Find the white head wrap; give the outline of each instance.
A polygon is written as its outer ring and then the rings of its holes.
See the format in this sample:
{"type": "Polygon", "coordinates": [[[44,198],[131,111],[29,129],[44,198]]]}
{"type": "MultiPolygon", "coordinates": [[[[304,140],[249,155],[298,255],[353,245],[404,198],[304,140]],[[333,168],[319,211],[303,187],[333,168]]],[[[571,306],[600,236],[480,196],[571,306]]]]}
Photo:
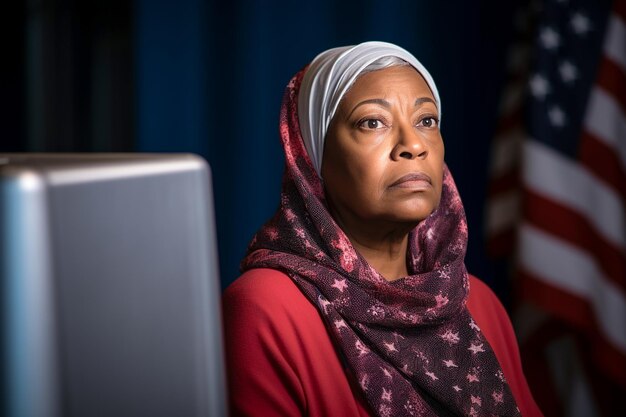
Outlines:
{"type": "Polygon", "coordinates": [[[433,79],[426,69],[414,56],[404,49],[390,43],[371,41],[354,46],[340,47],[327,50],[318,55],[310,64],[305,74],[300,88],[298,100],[298,116],[302,137],[309,156],[320,177],[325,137],[331,121],[342,98],[365,68],[380,58],[391,56],[399,58],[407,62],[420,73],[428,85],[434,97],[439,114],[441,120],[441,105],[438,91],[433,79]]]}

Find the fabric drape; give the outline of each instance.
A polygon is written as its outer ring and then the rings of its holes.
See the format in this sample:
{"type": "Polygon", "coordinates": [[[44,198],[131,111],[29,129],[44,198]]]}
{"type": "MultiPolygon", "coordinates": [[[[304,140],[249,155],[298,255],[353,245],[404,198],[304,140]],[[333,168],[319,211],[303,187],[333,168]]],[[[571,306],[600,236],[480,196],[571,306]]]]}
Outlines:
{"type": "Polygon", "coordinates": [[[442,195],[439,207],[410,233],[407,261],[410,276],[391,282],[380,275],[356,251],[328,211],[321,181],[308,157],[300,135],[297,110],[298,90],[305,70],[301,70],[288,84],[281,109],[280,132],[286,158],[280,206],[273,218],[260,229],[249,245],[248,255],[242,262],[242,270],[264,267],[280,270],[288,275],[319,310],[352,378],[357,382],[373,411],[380,416],[415,415],[484,415],[517,416],[519,411],[492,349],[467,310],[468,276],[464,263],[467,240],[467,228],[463,206],[450,172],[445,168],[442,195]]]}

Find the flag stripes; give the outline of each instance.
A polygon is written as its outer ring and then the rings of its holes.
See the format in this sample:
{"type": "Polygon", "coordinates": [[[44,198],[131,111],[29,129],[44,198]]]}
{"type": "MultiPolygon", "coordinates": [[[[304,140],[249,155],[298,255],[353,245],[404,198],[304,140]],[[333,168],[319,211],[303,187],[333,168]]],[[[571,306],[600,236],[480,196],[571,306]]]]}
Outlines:
{"type": "Polygon", "coordinates": [[[519,73],[528,73],[527,68],[512,76],[512,86],[505,90],[500,119],[492,150],[491,180],[486,222],[489,250],[494,255],[508,255],[517,260],[516,277],[521,294],[520,301],[538,306],[548,317],[555,317],[576,329],[576,340],[583,341],[592,356],[591,363],[614,383],[626,391],[626,0],[615,0],[610,16],[588,13],[596,4],[585,4],[581,1],[566,7],[560,2],[546,0],[544,20],[538,27],[536,48],[539,58],[528,77],[520,78],[519,73]],[[603,51],[594,67],[577,45],[583,45],[593,31],[599,36],[596,51],[603,51]],[[587,99],[582,109],[580,97],[587,99]],[[520,86],[527,94],[519,94],[520,86]]]}
{"type": "MultiPolygon", "coordinates": [[[[593,313],[587,300],[571,293],[554,286],[546,285],[545,280],[520,267],[519,273],[521,293],[525,296],[531,297],[536,305],[551,312],[555,316],[579,328],[583,331],[592,351],[593,361],[605,375],[609,377],[613,383],[626,388],[626,377],[624,373],[626,362],[623,352],[607,341],[599,332],[596,321],[592,320],[593,313]]],[[[533,346],[531,342],[526,346],[533,346]]],[[[551,401],[556,401],[553,397],[551,401]]]]}
{"type": "Polygon", "coordinates": [[[626,298],[622,290],[613,282],[605,277],[595,259],[585,251],[535,227],[529,224],[525,224],[520,231],[522,245],[520,249],[520,265],[525,269],[534,274],[540,281],[586,299],[594,313],[593,317],[597,317],[597,324],[606,338],[620,350],[626,352],[626,298]]]}
{"type": "Polygon", "coordinates": [[[523,179],[525,185],[531,190],[539,194],[544,195],[583,215],[604,238],[622,251],[626,248],[626,225],[624,217],[626,212],[623,201],[612,189],[596,178],[587,170],[575,162],[548,147],[531,139],[526,141],[524,148],[524,156],[523,179]]]}
{"type": "Polygon", "coordinates": [[[621,252],[605,241],[594,230],[585,217],[549,199],[528,190],[528,205],[525,215],[526,220],[531,224],[587,252],[596,259],[599,267],[608,279],[612,281],[623,292],[626,288],[626,264],[621,252]],[[572,228],[571,224],[578,224],[578,228],[572,228]]]}

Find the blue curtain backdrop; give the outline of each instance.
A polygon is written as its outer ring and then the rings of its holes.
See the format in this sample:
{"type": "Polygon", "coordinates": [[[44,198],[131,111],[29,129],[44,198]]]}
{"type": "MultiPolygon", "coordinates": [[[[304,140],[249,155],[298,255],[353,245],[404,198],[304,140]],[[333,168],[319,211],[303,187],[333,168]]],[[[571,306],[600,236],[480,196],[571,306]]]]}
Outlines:
{"type": "Polygon", "coordinates": [[[511,3],[491,1],[470,2],[394,1],[322,1],[312,2],[244,0],[225,2],[210,2],[199,0],[139,0],[135,3],[134,22],[137,150],[145,152],[193,152],[204,156],[212,166],[223,288],[239,275],[238,265],[253,234],[273,213],[278,204],[283,158],[278,136],[278,114],[284,88],[291,76],[321,51],[331,47],[375,40],[394,42],[414,53],[433,74],[442,95],[442,130],[446,147],[446,159],[455,177],[465,204],[470,228],[470,241],[467,260],[470,271],[480,276],[502,294],[503,280],[484,256],[483,221],[489,147],[495,122],[499,87],[502,81],[505,47],[511,31],[511,3]]]}

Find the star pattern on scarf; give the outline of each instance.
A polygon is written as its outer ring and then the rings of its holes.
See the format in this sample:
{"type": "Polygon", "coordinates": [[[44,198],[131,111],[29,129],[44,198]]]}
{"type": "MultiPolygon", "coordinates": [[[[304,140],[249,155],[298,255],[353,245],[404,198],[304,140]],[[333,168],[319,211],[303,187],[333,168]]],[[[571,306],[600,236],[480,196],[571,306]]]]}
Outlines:
{"type": "Polygon", "coordinates": [[[493,392],[492,395],[492,397],[495,403],[498,404],[502,403],[503,401],[503,393],[501,392],[493,392]]]}
{"type": "Polygon", "coordinates": [[[446,332],[438,336],[442,339],[448,343],[452,345],[457,344],[460,340],[458,332],[454,332],[450,330],[447,330],[446,332]]]}
{"type": "Polygon", "coordinates": [[[358,352],[358,355],[361,356],[367,355],[369,353],[369,349],[359,340],[357,340],[355,344],[355,347],[358,352]]]}
{"type": "Polygon", "coordinates": [[[387,388],[383,388],[383,393],[381,397],[382,400],[385,401],[391,402],[392,400],[392,395],[391,391],[386,389],[387,388]]]}
{"type": "Polygon", "coordinates": [[[390,371],[385,367],[381,367],[381,369],[383,373],[383,375],[389,379],[393,379],[393,377],[390,371]]]}
{"type": "Polygon", "coordinates": [[[458,367],[453,360],[444,360],[442,361],[447,368],[454,367],[458,367]]]}
{"type": "Polygon", "coordinates": [[[397,352],[399,351],[396,348],[394,343],[392,342],[385,342],[383,343],[388,352],[397,352]]]}
{"type": "Polygon", "coordinates": [[[469,323],[470,328],[476,331],[480,331],[480,330],[479,326],[475,323],[473,319],[470,319],[470,325],[469,323]]]}
{"type": "Polygon", "coordinates": [[[479,415],[519,416],[509,388],[498,376],[499,366],[492,350],[467,310],[468,276],[463,261],[467,240],[467,226],[461,200],[449,171],[444,168],[440,208],[409,234],[408,263],[410,277],[389,284],[360,256],[328,212],[322,184],[306,154],[298,129],[297,96],[303,71],[289,85],[281,113],[280,135],[285,149],[286,166],[280,210],[253,238],[241,269],[261,267],[284,270],[318,309],[349,370],[354,376],[372,410],[379,416],[415,415],[432,416],[445,409],[466,416],[472,395],[481,399],[479,415]],[[426,392],[433,400],[431,404],[423,399],[421,392],[426,392]],[[502,403],[497,402],[492,393],[502,393],[502,403]]]}
{"type": "Polygon", "coordinates": [[[477,375],[472,373],[468,373],[466,377],[468,381],[468,382],[472,383],[473,382],[480,382],[480,381],[477,375]]]}
{"type": "Polygon", "coordinates": [[[337,289],[341,292],[343,293],[346,288],[348,287],[345,279],[340,279],[342,280],[335,279],[332,285],[330,286],[337,289]]]}
{"type": "Polygon", "coordinates": [[[425,372],[425,375],[432,379],[434,381],[439,379],[435,374],[434,372],[430,371],[429,372],[425,372]]]}
{"type": "Polygon", "coordinates": [[[483,347],[483,343],[478,344],[472,343],[468,349],[469,350],[474,354],[474,355],[478,353],[485,352],[484,348],[483,347]]]}
{"type": "Polygon", "coordinates": [[[449,301],[448,297],[439,294],[435,296],[436,306],[436,308],[440,308],[446,305],[449,301]]]}
{"type": "Polygon", "coordinates": [[[318,301],[323,310],[326,312],[328,311],[328,307],[332,304],[330,302],[320,295],[318,298],[318,301]]]}
{"type": "Polygon", "coordinates": [[[343,328],[348,328],[346,323],[345,320],[341,319],[339,320],[335,320],[334,323],[336,329],[339,330],[343,328]]]}

